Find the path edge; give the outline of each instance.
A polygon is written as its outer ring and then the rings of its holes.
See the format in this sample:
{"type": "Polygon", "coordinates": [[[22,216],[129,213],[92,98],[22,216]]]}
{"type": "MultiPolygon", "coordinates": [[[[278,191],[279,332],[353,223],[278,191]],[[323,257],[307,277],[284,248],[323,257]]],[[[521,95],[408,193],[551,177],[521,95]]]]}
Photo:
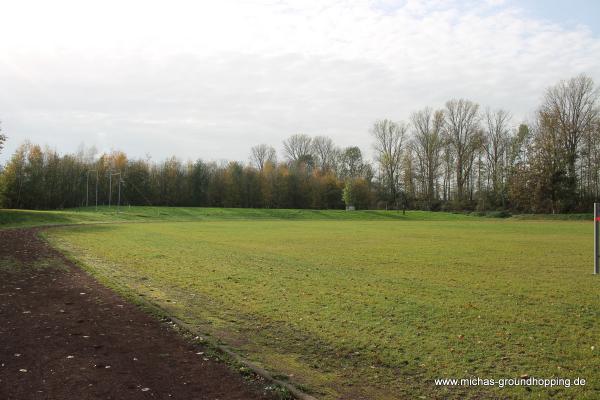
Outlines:
{"type": "Polygon", "coordinates": [[[297,400],[318,400],[317,398],[303,391],[293,384],[276,378],[268,371],[243,357],[224,344],[219,343],[208,334],[199,330],[191,324],[171,315],[164,309],[157,304],[149,300],[142,296],[135,296],[132,292],[128,292],[117,280],[104,276],[100,277],[99,274],[95,273],[93,267],[88,265],[75,257],[72,253],[66,250],[55,247],[50,242],[43,234],[46,231],[55,228],[89,225],[87,224],[70,224],[66,225],[52,225],[22,228],[16,229],[32,230],[36,236],[50,247],[61,255],[74,266],[108,289],[115,292],[126,299],[146,313],[151,315],[173,323],[182,331],[203,338],[202,343],[207,345],[221,354],[225,355],[230,358],[235,362],[248,369],[253,373],[262,378],[266,381],[285,389],[297,400]]]}

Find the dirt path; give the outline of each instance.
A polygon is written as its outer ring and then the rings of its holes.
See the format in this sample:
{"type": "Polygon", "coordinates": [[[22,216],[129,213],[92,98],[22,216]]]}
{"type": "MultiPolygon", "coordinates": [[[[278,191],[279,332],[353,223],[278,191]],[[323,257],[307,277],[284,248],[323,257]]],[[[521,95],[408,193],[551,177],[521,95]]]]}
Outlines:
{"type": "Polygon", "coordinates": [[[224,364],[197,353],[205,350],[188,343],[175,332],[102,286],[39,239],[34,229],[0,230],[0,399],[143,399],[148,398],[171,399],[264,399],[273,398],[260,390],[259,382],[248,382],[224,364]]]}

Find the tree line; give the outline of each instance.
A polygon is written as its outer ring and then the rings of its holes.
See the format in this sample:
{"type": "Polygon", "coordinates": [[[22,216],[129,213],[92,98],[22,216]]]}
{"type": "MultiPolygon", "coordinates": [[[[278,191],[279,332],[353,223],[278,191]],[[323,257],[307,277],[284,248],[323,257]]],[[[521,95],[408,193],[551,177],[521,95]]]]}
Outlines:
{"type": "MultiPolygon", "coordinates": [[[[121,204],[142,205],[333,209],[351,205],[360,209],[376,208],[399,209],[506,211],[542,213],[589,211],[593,202],[600,200],[600,114],[598,104],[599,91],[590,76],[580,75],[547,88],[533,119],[514,128],[510,113],[501,109],[483,109],[475,102],[465,99],[451,99],[438,109],[426,108],[412,113],[408,121],[397,122],[387,119],[376,121],[371,130],[374,158],[371,162],[358,146],[340,148],[327,136],[293,135],[284,140],[281,160],[272,145],[260,144],[251,148],[248,162],[232,162],[182,161],[174,156],[158,163],[147,159],[129,159],[125,153],[117,151],[97,156],[93,150],[82,149],[74,154],[62,154],[29,142],[20,146],[0,172],[0,205],[10,208],[50,209],[109,203],[116,204],[120,195],[121,204]]],[[[0,151],[6,138],[0,131],[0,151]]]]}

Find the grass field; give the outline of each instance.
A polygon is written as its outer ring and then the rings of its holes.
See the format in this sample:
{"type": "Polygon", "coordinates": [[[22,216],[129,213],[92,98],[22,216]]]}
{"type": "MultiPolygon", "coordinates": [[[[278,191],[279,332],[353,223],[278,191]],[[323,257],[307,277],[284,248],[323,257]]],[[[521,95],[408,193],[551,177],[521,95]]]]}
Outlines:
{"type": "Polygon", "coordinates": [[[592,275],[592,231],[590,222],[503,220],[437,213],[359,212],[355,213],[282,210],[253,211],[174,209],[159,222],[66,227],[47,231],[50,241],[83,262],[90,271],[130,292],[142,294],[171,313],[237,349],[241,354],[325,398],[459,398],[514,397],[600,398],[600,280],[592,275]],[[513,378],[521,375],[587,379],[586,386],[565,388],[486,387],[456,388],[435,387],[434,378],[513,378]],[[174,222],[167,219],[190,220],[194,222],[174,222]]]}

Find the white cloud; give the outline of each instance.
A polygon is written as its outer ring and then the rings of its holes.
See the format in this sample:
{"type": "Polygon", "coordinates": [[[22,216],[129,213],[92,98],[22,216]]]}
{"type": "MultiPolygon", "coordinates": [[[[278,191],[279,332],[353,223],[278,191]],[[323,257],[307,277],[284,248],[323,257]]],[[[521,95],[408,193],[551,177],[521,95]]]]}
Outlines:
{"type": "Polygon", "coordinates": [[[297,132],[331,135],[340,145],[356,144],[370,152],[369,128],[376,118],[406,119],[411,112],[427,105],[439,107],[450,97],[468,97],[486,106],[508,108],[516,117],[515,123],[535,108],[546,86],[584,71],[600,82],[600,40],[583,27],[573,30],[529,17],[500,1],[476,2],[420,1],[286,1],[218,2],[170,1],[37,2],[25,1],[0,3],[0,119],[9,138],[2,160],[25,138],[73,152],[82,141],[108,151],[110,146],[140,157],[148,153],[159,159],[174,153],[185,158],[246,159],[249,147],[261,141],[279,146],[284,137],[297,132]]]}

